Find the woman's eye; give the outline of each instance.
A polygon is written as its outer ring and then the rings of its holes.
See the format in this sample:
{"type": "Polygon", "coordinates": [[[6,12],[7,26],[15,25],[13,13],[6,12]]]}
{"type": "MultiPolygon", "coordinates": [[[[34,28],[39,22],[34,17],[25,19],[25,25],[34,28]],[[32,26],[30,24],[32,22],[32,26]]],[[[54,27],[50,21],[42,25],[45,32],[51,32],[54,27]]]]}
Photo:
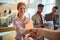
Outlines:
{"type": "Polygon", "coordinates": [[[22,9],[26,9],[24,8],[19,8],[22,9]]]}
{"type": "Polygon", "coordinates": [[[22,9],[21,7],[20,9],[22,9]]]}

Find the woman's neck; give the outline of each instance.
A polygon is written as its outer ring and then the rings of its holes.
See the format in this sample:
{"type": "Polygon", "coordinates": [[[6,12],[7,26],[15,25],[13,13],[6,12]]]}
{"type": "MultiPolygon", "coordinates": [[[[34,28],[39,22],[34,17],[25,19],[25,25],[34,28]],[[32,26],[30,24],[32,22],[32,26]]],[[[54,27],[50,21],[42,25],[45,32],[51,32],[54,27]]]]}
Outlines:
{"type": "Polygon", "coordinates": [[[20,15],[18,16],[23,22],[25,20],[25,16],[24,15],[20,15]]]}

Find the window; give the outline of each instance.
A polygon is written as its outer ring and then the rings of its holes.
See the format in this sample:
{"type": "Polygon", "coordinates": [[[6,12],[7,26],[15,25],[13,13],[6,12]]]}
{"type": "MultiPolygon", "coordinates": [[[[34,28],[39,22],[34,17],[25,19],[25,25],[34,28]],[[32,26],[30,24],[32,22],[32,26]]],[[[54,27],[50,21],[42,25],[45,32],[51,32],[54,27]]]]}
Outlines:
{"type": "Polygon", "coordinates": [[[25,15],[30,18],[36,13],[37,7],[38,4],[41,3],[41,0],[30,0],[29,5],[28,3],[27,8],[28,8],[26,14],[25,15]]]}
{"type": "Polygon", "coordinates": [[[51,12],[52,7],[55,6],[55,0],[42,0],[42,4],[44,4],[44,9],[42,14],[44,15],[51,12]]]}
{"type": "Polygon", "coordinates": [[[26,16],[30,18],[36,13],[37,7],[38,4],[41,3],[44,5],[44,9],[42,13],[43,16],[48,13],[50,13],[53,6],[55,6],[55,0],[32,0],[34,1],[30,0],[30,4],[28,4],[28,7],[27,14],[25,14],[26,16]]]}

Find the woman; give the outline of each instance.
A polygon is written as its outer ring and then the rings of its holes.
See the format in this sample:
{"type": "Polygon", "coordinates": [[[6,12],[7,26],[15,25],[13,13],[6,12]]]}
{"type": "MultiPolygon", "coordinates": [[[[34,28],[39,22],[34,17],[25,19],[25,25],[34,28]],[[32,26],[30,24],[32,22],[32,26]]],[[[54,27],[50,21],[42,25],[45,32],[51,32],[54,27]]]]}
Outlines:
{"type": "MultiPolygon", "coordinates": [[[[24,38],[25,30],[26,32],[25,27],[25,26],[30,20],[30,19],[25,17],[24,14],[26,10],[26,6],[23,2],[19,2],[17,5],[18,15],[17,16],[13,21],[14,27],[15,25],[16,33],[16,40],[25,40],[24,38]]],[[[26,37],[25,36],[25,38],[26,38],[26,37]]]]}

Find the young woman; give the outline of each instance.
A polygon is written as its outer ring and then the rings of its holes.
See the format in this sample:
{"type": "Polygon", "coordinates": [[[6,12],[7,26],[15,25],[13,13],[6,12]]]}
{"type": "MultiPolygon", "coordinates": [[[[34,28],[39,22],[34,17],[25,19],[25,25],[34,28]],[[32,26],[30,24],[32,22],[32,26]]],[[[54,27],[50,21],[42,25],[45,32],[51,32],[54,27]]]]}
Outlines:
{"type": "MultiPolygon", "coordinates": [[[[25,26],[30,20],[30,19],[25,17],[24,14],[26,10],[26,6],[25,3],[21,2],[20,1],[17,5],[18,15],[17,16],[13,21],[14,26],[16,30],[16,40],[25,40],[26,36],[24,39],[24,34],[26,30],[25,31],[25,26]]],[[[27,40],[27,39],[26,38],[26,40],[27,40]]]]}

